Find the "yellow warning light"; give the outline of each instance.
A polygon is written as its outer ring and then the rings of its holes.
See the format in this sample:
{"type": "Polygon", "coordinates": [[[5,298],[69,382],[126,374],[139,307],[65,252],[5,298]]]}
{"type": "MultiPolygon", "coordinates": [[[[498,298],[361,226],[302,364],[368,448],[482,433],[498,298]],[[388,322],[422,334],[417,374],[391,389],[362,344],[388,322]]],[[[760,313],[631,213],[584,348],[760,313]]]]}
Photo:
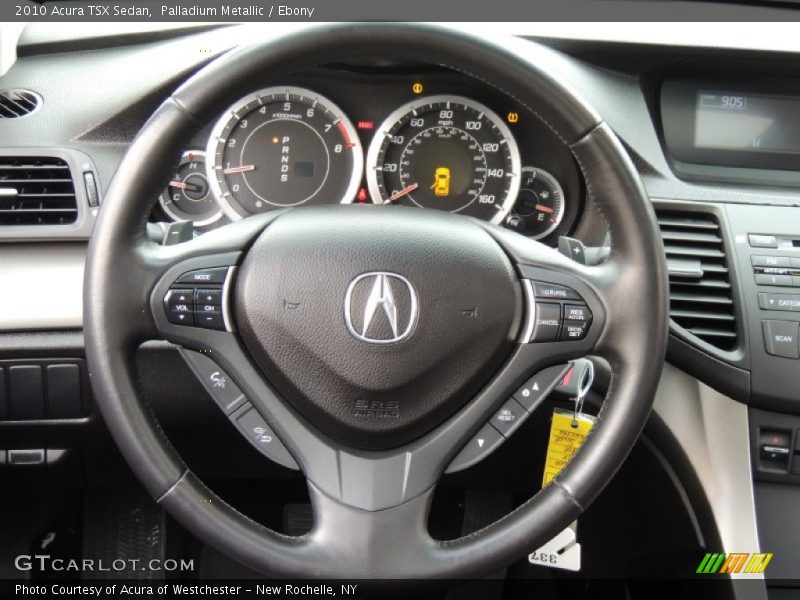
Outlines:
{"type": "Polygon", "coordinates": [[[424,91],[424,87],[422,83],[418,82],[414,82],[412,86],[412,92],[415,94],[420,94],[424,91]]]}
{"type": "Polygon", "coordinates": [[[434,178],[434,182],[431,187],[437,197],[445,197],[449,195],[450,177],[451,179],[450,169],[446,167],[440,167],[435,170],[434,178]]]}
{"type": "Polygon", "coordinates": [[[510,123],[517,123],[519,119],[519,114],[516,112],[509,112],[507,116],[507,121],[510,123]]]}
{"type": "Polygon", "coordinates": [[[272,143],[274,144],[278,144],[279,142],[279,138],[276,136],[272,138],[272,143]]]}

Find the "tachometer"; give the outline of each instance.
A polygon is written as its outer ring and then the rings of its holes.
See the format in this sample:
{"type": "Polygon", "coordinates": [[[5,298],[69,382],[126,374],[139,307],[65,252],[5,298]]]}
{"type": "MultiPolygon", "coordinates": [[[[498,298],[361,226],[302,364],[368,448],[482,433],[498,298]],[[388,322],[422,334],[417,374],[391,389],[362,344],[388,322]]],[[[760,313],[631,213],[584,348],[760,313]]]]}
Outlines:
{"type": "Polygon", "coordinates": [[[274,209],[308,204],[350,202],[355,194],[363,172],[363,152],[356,132],[349,120],[334,103],[308,90],[294,87],[273,87],[251,94],[230,107],[213,128],[207,149],[209,181],[226,213],[233,220],[274,209]]]}
{"type": "Polygon", "coordinates": [[[470,215],[499,224],[512,207],[519,188],[520,176],[520,157],[517,145],[509,129],[498,116],[485,106],[467,98],[451,96],[432,96],[413,101],[394,112],[378,130],[367,154],[367,181],[373,202],[414,205],[470,215]]]}

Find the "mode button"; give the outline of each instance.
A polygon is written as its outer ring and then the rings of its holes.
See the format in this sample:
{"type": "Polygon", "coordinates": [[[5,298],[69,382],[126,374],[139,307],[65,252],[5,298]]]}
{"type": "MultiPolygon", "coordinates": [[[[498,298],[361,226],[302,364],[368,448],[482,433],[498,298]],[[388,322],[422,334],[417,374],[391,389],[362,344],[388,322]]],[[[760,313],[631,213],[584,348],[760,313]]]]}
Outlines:
{"type": "Polygon", "coordinates": [[[183,284],[222,284],[226,279],[229,267],[217,267],[213,268],[195,270],[185,273],[179,277],[176,283],[183,284]]]}

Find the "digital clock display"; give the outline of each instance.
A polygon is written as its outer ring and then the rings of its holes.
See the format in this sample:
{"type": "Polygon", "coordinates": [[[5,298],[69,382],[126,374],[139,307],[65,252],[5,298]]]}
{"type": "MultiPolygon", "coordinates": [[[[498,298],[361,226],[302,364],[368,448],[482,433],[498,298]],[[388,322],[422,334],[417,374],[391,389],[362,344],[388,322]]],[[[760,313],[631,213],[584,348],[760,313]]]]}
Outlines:
{"type": "Polygon", "coordinates": [[[760,95],[699,90],[697,94],[694,143],[697,148],[702,148],[756,152],[800,154],[800,97],[760,95]]]}

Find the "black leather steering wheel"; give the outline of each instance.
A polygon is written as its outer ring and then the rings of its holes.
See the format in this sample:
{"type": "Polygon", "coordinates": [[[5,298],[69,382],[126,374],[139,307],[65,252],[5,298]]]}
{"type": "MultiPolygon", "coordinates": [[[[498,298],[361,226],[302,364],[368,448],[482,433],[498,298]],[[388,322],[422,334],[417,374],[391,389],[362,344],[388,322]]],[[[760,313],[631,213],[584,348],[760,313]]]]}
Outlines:
{"type": "Polygon", "coordinates": [[[611,130],[582,99],[560,82],[561,56],[534,43],[513,38],[491,41],[439,27],[395,24],[360,24],[318,27],[233,50],[201,69],[158,108],[131,146],[108,189],[89,248],[85,282],[85,339],[93,389],[103,417],[132,470],[162,507],[194,534],[238,561],[268,575],[290,577],[405,578],[474,578],[494,571],[541,545],[582,513],[614,475],[639,436],[649,414],[665,355],[668,312],[666,264],[654,213],[631,161],[611,130]],[[337,205],[275,212],[238,221],[183,244],[161,247],[148,240],[144,230],[148,212],[186,138],[259,82],[275,80],[298,68],[359,58],[365,54],[439,64],[492,84],[540,119],[570,148],[585,176],[588,190],[607,221],[613,243],[609,259],[599,266],[581,266],[547,247],[508,230],[465,217],[429,210],[337,205]],[[134,353],[148,339],[165,339],[205,353],[222,366],[274,429],[306,476],[316,520],[311,533],[287,538],[252,521],[214,495],[184,464],[143,402],[135,378],[134,353]],[[451,542],[434,541],[426,529],[433,488],[451,460],[517,386],[538,370],[589,354],[606,359],[612,371],[612,383],[593,430],[576,456],[553,482],[512,513],[480,531],[451,542]],[[342,312],[347,285],[362,272],[396,272],[415,284],[420,313],[412,334],[404,341],[377,347],[349,335],[342,312]],[[225,290],[228,331],[203,330],[169,323],[164,312],[163,296],[179,275],[202,267],[237,267],[225,290]],[[579,292],[595,315],[584,340],[532,344],[524,339],[538,305],[524,279],[563,285],[579,292]],[[353,422],[351,394],[361,400],[398,398],[399,421],[353,422]],[[277,306],[287,298],[302,298],[302,318],[288,317],[277,306]],[[463,325],[459,302],[467,300],[475,318],[463,325]]]}

